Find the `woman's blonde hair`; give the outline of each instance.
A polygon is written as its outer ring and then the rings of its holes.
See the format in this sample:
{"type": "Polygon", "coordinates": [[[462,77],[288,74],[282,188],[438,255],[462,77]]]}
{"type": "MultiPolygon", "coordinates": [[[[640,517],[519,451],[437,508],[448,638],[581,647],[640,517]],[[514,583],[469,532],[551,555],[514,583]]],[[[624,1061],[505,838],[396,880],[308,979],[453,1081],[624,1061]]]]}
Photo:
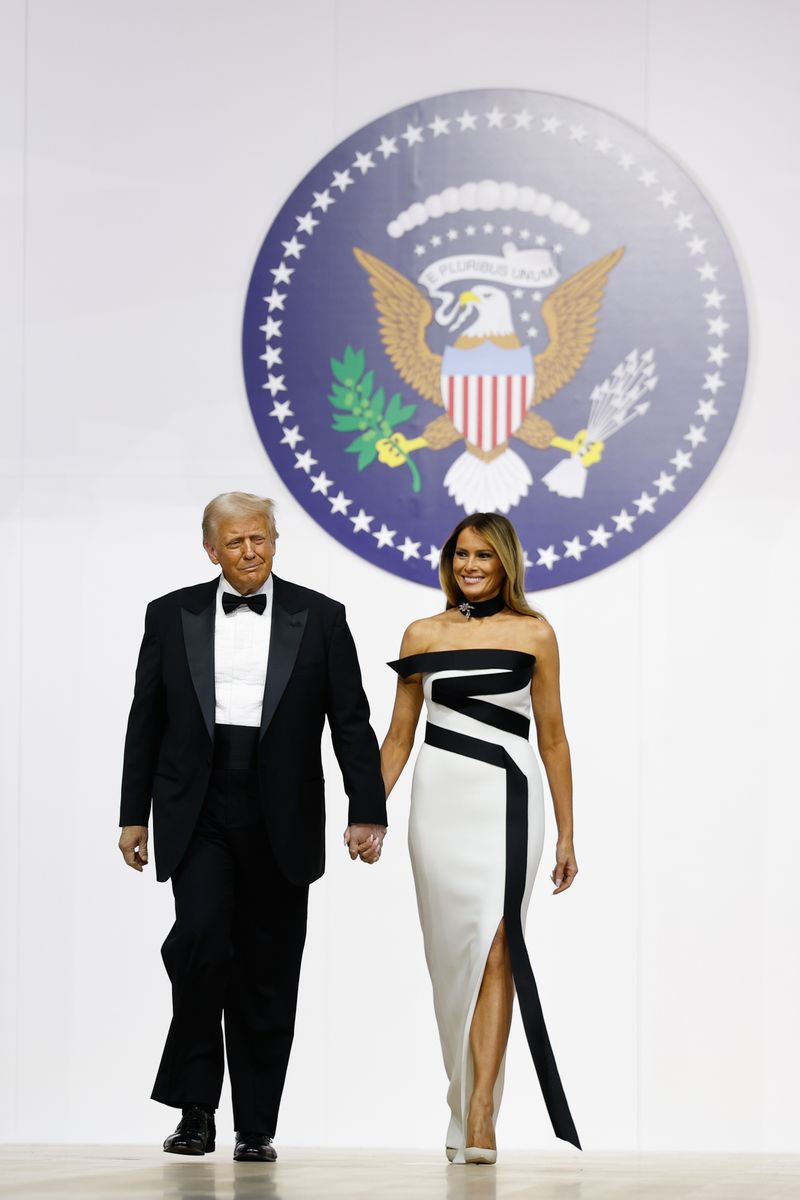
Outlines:
{"type": "Polygon", "coordinates": [[[219,520],[226,517],[251,516],[260,516],[264,518],[272,541],[278,537],[274,514],[274,503],[271,499],[262,497],[249,493],[235,491],[220,494],[210,501],[204,509],[202,520],[202,534],[204,544],[213,544],[219,520]]]}
{"type": "Polygon", "coordinates": [[[513,524],[505,516],[494,513],[474,513],[463,519],[454,529],[442,547],[439,568],[440,583],[446,597],[448,609],[456,607],[465,600],[456,582],[454,567],[454,557],[459,536],[465,529],[472,529],[488,543],[498,556],[505,573],[501,591],[506,606],[513,611],[523,615],[538,617],[543,616],[531,607],[526,598],[524,588],[525,568],[524,555],[520,541],[513,524]]]}

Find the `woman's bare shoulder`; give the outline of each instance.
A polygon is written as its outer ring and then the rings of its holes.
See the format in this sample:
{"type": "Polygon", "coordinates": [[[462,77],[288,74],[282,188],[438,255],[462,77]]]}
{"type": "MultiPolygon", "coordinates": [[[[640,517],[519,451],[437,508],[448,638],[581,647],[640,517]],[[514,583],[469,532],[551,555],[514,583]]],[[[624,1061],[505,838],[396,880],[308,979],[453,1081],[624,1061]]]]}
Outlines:
{"type": "Polygon", "coordinates": [[[424,652],[429,649],[438,636],[442,624],[447,615],[443,612],[413,621],[406,629],[403,635],[401,646],[401,656],[424,652]]]}
{"type": "Polygon", "coordinates": [[[554,631],[547,619],[540,615],[532,616],[520,614],[514,617],[515,632],[520,640],[520,647],[537,657],[541,656],[556,649],[557,645],[554,631]]]}

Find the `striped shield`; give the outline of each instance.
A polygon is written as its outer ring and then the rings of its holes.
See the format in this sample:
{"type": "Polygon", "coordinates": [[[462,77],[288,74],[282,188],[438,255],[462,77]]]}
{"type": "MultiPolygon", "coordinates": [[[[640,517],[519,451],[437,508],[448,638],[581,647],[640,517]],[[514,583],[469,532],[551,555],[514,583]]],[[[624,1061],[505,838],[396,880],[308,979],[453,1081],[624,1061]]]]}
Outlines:
{"type": "Polygon", "coordinates": [[[527,374],[483,375],[442,374],[441,379],[441,391],[443,403],[454,426],[468,442],[487,452],[504,443],[520,426],[532,401],[534,393],[534,376],[532,372],[527,374]]]}

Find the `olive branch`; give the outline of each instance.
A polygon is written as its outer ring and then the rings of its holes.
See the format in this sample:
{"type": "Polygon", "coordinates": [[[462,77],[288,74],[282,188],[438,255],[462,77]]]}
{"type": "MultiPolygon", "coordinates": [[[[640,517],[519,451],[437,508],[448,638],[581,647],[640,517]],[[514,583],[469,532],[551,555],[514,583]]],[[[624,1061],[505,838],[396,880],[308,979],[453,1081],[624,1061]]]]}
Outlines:
{"type": "Polygon", "coordinates": [[[377,459],[391,467],[407,464],[412,476],[412,491],[420,492],[421,482],[419,471],[409,455],[425,442],[422,438],[410,443],[403,434],[396,432],[397,426],[408,420],[416,412],[417,404],[404,404],[400,393],[392,394],[387,403],[384,389],[380,387],[374,391],[374,371],[365,372],[365,353],[347,346],[341,360],[331,357],[330,362],[333,377],[329,402],[334,408],[332,428],[337,431],[348,433],[358,431],[358,435],[346,446],[346,452],[358,454],[357,467],[360,472],[377,459]]]}

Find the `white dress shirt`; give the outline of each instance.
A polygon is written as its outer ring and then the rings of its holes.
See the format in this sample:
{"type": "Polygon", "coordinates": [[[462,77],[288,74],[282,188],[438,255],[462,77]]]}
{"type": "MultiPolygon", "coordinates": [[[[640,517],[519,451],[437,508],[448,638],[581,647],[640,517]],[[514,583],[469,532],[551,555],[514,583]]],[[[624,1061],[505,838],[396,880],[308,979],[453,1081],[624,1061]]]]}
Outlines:
{"type": "Polygon", "coordinates": [[[272,614],[273,581],[270,575],[256,594],[266,595],[266,609],[261,615],[243,605],[226,615],[222,606],[222,593],[226,591],[235,595],[241,594],[221,575],[216,602],[214,659],[215,676],[216,724],[260,726],[269,651],[272,614]]]}

